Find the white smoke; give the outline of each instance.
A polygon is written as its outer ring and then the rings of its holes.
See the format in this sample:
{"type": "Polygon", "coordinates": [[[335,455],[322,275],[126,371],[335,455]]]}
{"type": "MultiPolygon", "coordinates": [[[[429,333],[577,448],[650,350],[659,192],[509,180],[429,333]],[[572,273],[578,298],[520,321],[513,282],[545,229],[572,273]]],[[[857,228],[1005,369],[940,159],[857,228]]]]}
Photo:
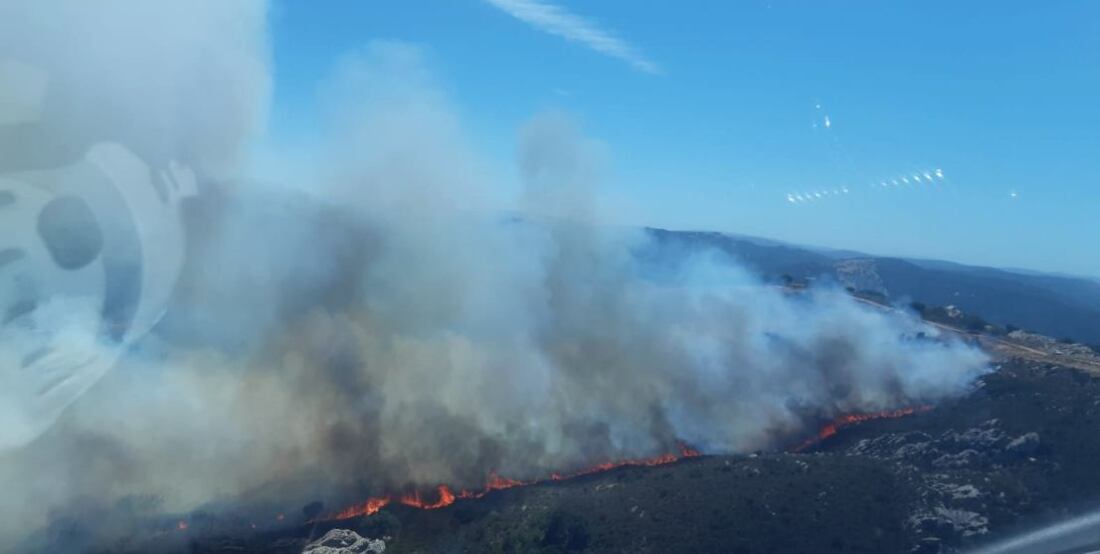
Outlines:
{"type": "Polygon", "coordinates": [[[121,142],[152,163],[174,159],[185,161],[210,172],[225,173],[234,167],[250,138],[262,129],[270,80],[266,52],[266,6],[263,0],[220,2],[215,0],[154,2],[135,0],[109,0],[86,3],[80,0],[47,0],[38,2],[0,2],[0,64],[15,69],[0,78],[0,106],[12,111],[33,111],[39,118],[31,123],[10,113],[0,121],[25,121],[26,125],[0,131],[0,164],[63,163],[82,154],[92,143],[106,141],[121,142]]]}
{"type": "MultiPolygon", "coordinates": [[[[763,284],[724,257],[702,254],[681,260],[673,277],[654,278],[636,253],[655,246],[644,232],[604,226],[598,191],[603,149],[564,114],[537,115],[520,131],[518,164],[524,188],[511,218],[501,215],[490,174],[419,47],[377,41],[343,59],[320,95],[332,118],[320,163],[300,172],[315,176],[291,192],[252,183],[210,190],[190,219],[193,232],[187,270],[163,326],[67,412],[61,422],[28,448],[0,459],[0,536],[12,537],[61,509],[77,514],[125,497],[157,496],[159,510],[184,511],[212,500],[253,494],[274,482],[359,483],[374,493],[411,484],[475,486],[491,471],[524,479],[613,459],[666,453],[680,440],[712,452],[738,452],[779,446],[816,418],[928,402],[961,392],[986,366],[982,353],[953,341],[917,340],[917,333],[937,333],[906,314],[874,311],[827,287],[796,298],[763,284]]],[[[137,2],[58,3],[58,19],[90,34],[108,31],[105,44],[71,56],[74,38],[45,29],[16,53],[53,75],[75,64],[110,71],[72,70],[64,101],[78,116],[53,120],[43,135],[67,140],[71,133],[149,145],[142,155],[184,159],[211,175],[225,176],[255,130],[266,93],[263,4],[254,3],[149,4],[137,2]],[[77,107],[108,99],[109,110],[93,117],[77,107]],[[134,33],[147,43],[140,49],[125,37],[134,33]],[[190,84],[207,85],[197,96],[190,84]]],[[[41,21],[45,9],[5,7],[1,21],[41,21]]]]}

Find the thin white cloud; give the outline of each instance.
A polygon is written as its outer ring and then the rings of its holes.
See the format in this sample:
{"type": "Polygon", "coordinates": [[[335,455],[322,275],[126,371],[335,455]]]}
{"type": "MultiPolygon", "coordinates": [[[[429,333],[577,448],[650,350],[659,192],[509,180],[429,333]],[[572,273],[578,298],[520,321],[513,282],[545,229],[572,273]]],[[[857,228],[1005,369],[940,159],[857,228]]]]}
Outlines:
{"type": "Polygon", "coordinates": [[[632,46],[616,36],[612,32],[602,29],[594,23],[574,14],[559,6],[539,0],[484,0],[492,5],[544,32],[562,37],[570,41],[577,42],[605,55],[626,61],[635,68],[642,71],[655,74],[660,73],[660,68],[642,55],[632,46]]]}

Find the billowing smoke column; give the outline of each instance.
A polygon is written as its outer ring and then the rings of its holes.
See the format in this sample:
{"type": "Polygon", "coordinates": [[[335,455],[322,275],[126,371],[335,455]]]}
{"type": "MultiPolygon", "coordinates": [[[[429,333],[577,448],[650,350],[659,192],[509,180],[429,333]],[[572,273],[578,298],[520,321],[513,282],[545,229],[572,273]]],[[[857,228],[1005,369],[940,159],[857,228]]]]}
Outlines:
{"type": "Polygon", "coordinates": [[[522,480],[603,462],[675,451],[681,441],[708,452],[741,452],[775,445],[819,418],[926,403],[960,392],[986,367],[982,353],[958,343],[914,339],[935,332],[907,315],[869,310],[829,287],[794,298],[760,283],[727,258],[699,253],[680,260],[671,277],[656,278],[635,253],[654,247],[644,232],[605,226],[596,186],[601,168],[600,145],[582,137],[567,115],[536,116],[519,132],[519,191],[473,152],[456,115],[418,47],[377,41],[343,59],[318,97],[331,118],[322,140],[299,146],[294,167],[271,166],[262,171],[294,177],[284,186],[257,184],[229,154],[246,150],[265,94],[264,8],[253,3],[156,3],[133,2],[0,8],[0,22],[42,22],[46,10],[72,25],[40,28],[31,48],[4,43],[0,55],[25,58],[68,82],[66,106],[74,112],[36,129],[47,137],[122,141],[154,167],[177,158],[193,167],[202,180],[202,194],[188,204],[186,265],[163,321],[37,440],[0,458],[0,533],[9,537],[63,514],[79,518],[115,502],[155,498],[149,510],[181,511],[282,483],[354,484],[368,493],[439,484],[477,488],[492,471],[522,480]],[[127,23],[110,36],[139,35],[145,45],[75,49],[73,27],[94,35],[104,18],[101,9],[127,23]]]}

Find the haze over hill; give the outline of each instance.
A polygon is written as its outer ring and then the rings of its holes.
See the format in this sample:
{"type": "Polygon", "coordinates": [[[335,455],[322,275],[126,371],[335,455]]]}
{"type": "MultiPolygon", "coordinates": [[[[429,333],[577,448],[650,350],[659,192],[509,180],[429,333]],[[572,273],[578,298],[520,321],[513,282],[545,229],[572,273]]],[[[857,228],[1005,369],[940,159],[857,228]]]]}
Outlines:
{"type": "Polygon", "coordinates": [[[990,322],[1003,326],[1011,325],[1059,338],[1067,338],[1093,345],[1100,345],[1100,282],[1080,277],[973,266],[937,260],[922,260],[870,255],[846,250],[827,250],[789,244],[760,238],[701,231],[673,231],[650,228],[649,232],[662,247],[658,251],[647,253],[666,262],[686,253],[707,249],[716,249],[733,256],[765,278],[780,281],[785,275],[795,279],[832,279],[846,287],[883,294],[896,303],[920,302],[932,306],[953,305],[966,312],[977,314],[990,322]]]}

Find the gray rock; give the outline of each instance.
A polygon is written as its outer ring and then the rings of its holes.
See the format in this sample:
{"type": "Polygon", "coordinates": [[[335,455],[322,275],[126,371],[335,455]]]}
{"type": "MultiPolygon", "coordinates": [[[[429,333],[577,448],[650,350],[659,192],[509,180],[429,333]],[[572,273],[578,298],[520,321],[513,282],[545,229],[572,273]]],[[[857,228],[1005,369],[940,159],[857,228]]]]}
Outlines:
{"type": "Polygon", "coordinates": [[[939,468],[964,468],[983,464],[985,461],[985,457],[977,451],[972,449],[967,449],[955,454],[945,454],[936,459],[932,463],[933,466],[939,468]]]}
{"type": "Polygon", "coordinates": [[[385,552],[385,542],[381,540],[374,540],[362,537],[353,531],[344,529],[332,529],[320,539],[306,546],[302,554],[379,554],[385,552]]]}
{"type": "Polygon", "coordinates": [[[922,511],[911,515],[908,522],[910,527],[922,534],[940,535],[946,531],[950,531],[965,537],[977,535],[983,535],[989,532],[988,527],[989,522],[987,517],[979,513],[967,510],[951,508],[942,505],[933,507],[930,511],[922,511]]]}
{"type": "Polygon", "coordinates": [[[1040,445],[1040,438],[1037,432],[1029,432],[1011,441],[1006,447],[1006,451],[1025,456],[1033,454],[1037,451],[1040,445]]]}

